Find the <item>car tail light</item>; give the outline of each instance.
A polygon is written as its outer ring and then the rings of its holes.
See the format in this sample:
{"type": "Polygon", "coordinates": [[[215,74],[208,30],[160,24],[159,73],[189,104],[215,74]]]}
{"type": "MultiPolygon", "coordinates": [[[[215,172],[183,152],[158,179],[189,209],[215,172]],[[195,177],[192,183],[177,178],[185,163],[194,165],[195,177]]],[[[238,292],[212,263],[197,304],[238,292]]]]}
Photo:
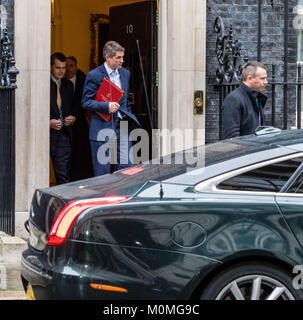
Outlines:
{"type": "Polygon", "coordinates": [[[129,175],[134,175],[140,172],[144,171],[144,168],[140,167],[135,167],[127,169],[126,169],[121,172],[122,174],[129,175]]]}
{"type": "Polygon", "coordinates": [[[86,210],[93,207],[103,205],[114,204],[130,200],[132,197],[129,196],[127,197],[111,196],[113,197],[108,197],[100,198],[96,199],[86,200],[73,201],[69,203],[60,211],[51,228],[47,241],[47,245],[54,246],[58,246],[62,245],[65,241],[69,231],[71,227],[80,214],[86,210]]]}

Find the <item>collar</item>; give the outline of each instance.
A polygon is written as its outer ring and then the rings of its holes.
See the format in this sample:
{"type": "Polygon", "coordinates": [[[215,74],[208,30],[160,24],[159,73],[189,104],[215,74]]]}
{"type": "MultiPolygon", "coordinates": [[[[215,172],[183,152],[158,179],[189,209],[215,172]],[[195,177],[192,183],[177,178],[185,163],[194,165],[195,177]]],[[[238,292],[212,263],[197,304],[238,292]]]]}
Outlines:
{"type": "Polygon", "coordinates": [[[241,81],[240,86],[247,94],[249,96],[254,99],[254,100],[258,98],[259,102],[260,100],[263,106],[264,106],[266,102],[267,98],[263,93],[256,91],[250,88],[242,82],[241,81]]]}
{"type": "MultiPolygon", "coordinates": [[[[104,64],[106,70],[108,74],[109,76],[113,70],[114,72],[114,70],[109,67],[106,63],[105,61],[104,64]]],[[[119,69],[116,69],[116,70],[118,73],[119,76],[119,69]]]]}
{"type": "Polygon", "coordinates": [[[55,84],[57,80],[59,80],[59,87],[61,84],[61,79],[56,79],[53,75],[51,75],[51,79],[55,84]]]}
{"type": "Polygon", "coordinates": [[[242,82],[241,82],[240,86],[245,90],[248,95],[252,96],[257,98],[258,92],[252,89],[242,82]]]}

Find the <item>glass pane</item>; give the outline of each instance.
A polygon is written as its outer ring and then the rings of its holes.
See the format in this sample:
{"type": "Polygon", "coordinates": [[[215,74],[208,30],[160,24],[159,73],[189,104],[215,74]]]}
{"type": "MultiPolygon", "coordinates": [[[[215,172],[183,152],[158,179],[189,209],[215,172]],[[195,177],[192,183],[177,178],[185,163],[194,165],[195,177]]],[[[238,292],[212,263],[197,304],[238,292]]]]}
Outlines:
{"type": "Polygon", "coordinates": [[[302,173],[292,186],[288,189],[287,193],[303,193],[303,175],[302,173]]]}
{"type": "Polygon", "coordinates": [[[303,158],[301,157],[273,164],[253,170],[231,178],[225,181],[218,185],[218,189],[230,190],[245,191],[268,192],[279,192],[283,186],[288,180],[302,162],[303,158]]]}

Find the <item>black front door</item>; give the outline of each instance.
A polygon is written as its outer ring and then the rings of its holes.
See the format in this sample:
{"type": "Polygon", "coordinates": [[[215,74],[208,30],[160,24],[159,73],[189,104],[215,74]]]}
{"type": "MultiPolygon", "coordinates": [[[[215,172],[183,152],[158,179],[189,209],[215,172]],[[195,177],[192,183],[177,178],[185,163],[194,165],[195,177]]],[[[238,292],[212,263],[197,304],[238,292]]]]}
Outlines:
{"type": "Polygon", "coordinates": [[[110,8],[110,16],[109,39],[117,41],[126,49],[124,67],[128,69],[131,73],[130,86],[130,93],[129,98],[133,112],[137,117],[144,129],[148,131],[150,139],[150,147],[151,145],[151,130],[157,128],[157,91],[156,78],[157,66],[156,59],[157,55],[156,38],[156,1],[144,1],[137,3],[110,8]]]}

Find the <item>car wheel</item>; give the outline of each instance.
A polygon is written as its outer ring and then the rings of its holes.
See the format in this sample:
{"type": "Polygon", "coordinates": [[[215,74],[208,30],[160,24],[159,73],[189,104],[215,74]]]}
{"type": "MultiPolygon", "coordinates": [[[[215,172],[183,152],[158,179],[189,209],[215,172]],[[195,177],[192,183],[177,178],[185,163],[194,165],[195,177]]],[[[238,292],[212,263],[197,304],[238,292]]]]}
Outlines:
{"type": "Polygon", "coordinates": [[[231,267],[217,275],[207,286],[203,291],[200,299],[203,300],[298,300],[303,299],[302,290],[295,290],[292,283],[293,279],[292,275],[287,273],[283,270],[273,265],[260,263],[260,264],[239,265],[231,267]]]}

